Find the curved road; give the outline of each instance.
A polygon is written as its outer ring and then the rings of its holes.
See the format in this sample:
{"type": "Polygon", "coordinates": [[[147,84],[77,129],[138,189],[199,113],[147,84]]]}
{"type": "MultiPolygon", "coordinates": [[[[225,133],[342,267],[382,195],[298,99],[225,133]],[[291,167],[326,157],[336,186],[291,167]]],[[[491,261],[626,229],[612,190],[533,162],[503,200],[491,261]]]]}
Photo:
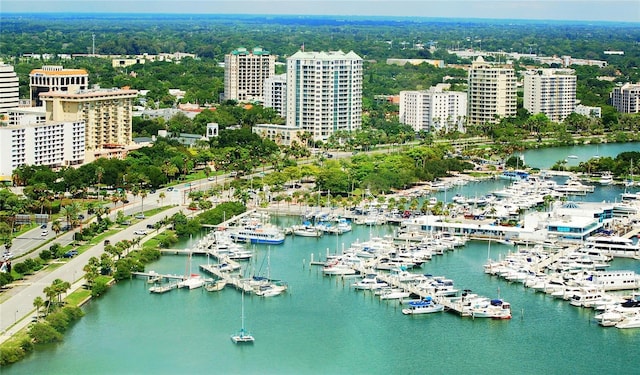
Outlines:
{"type": "MultiPolygon", "coordinates": [[[[27,277],[16,284],[13,288],[2,293],[3,301],[0,305],[0,343],[4,342],[16,332],[30,324],[35,317],[34,299],[39,296],[46,300],[43,289],[57,279],[69,282],[72,286],[70,290],[75,290],[84,284],[84,273],[83,269],[91,257],[100,257],[104,250],[104,245],[100,243],[90,248],[53,271],[43,271],[27,277]]],[[[170,191],[163,189],[147,196],[144,201],[144,209],[148,210],[161,205],[170,205],[175,204],[176,206],[140,221],[109,237],[113,243],[126,239],[135,238],[134,231],[145,229],[147,224],[153,224],[160,218],[180,212],[190,215],[195,212],[186,209],[188,191],[207,188],[216,182],[204,179],[191,183],[189,187],[182,185],[176,186],[170,191]],[[158,197],[159,191],[164,191],[166,196],[162,202],[158,197]]],[[[40,249],[31,251],[42,244],[44,240],[55,237],[53,232],[41,237],[42,230],[38,227],[17,238],[11,250],[14,254],[14,258],[23,256],[32,257],[37,257],[40,249]]],[[[132,215],[141,211],[141,199],[130,197],[130,203],[113,211],[109,216],[114,219],[117,211],[124,209],[126,215],[132,215]]],[[[56,241],[65,244],[71,242],[74,230],[59,236],[56,241]]],[[[219,182],[224,182],[225,176],[219,177],[219,182]]]]}

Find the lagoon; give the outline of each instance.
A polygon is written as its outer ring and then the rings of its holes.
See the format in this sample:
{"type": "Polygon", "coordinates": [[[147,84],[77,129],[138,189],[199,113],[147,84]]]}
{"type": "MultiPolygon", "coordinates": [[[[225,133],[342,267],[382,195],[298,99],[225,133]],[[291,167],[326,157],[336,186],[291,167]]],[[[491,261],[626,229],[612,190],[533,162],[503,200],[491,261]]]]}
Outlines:
{"type": "Polygon", "coordinates": [[[630,151],[640,152],[640,141],[633,143],[608,143],[571,146],[549,148],[531,149],[525,150],[522,154],[528,167],[544,169],[549,168],[555,163],[562,160],[567,160],[567,166],[577,166],[580,162],[585,162],[594,157],[610,157],[614,158],[619,154],[623,152],[630,151]],[[577,158],[568,158],[569,155],[577,156],[577,158]]]}

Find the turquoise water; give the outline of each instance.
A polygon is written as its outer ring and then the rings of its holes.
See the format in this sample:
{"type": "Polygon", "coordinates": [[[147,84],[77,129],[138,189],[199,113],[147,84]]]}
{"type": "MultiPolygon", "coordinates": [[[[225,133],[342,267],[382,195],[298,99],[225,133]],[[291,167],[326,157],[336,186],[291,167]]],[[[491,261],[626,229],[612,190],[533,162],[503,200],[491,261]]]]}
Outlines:
{"type": "MultiPolygon", "coordinates": [[[[246,326],[257,339],[253,346],[235,346],[228,336],[240,327],[240,293],[230,288],[218,292],[175,290],[163,295],[151,295],[143,279],[119,283],[103,298],[86,306],[86,316],[69,331],[63,343],[38,351],[22,362],[4,369],[2,374],[105,374],[174,373],[329,374],[416,373],[428,371],[438,373],[483,373],[498,365],[505,373],[634,373],[631,368],[639,352],[640,330],[604,329],[591,321],[593,312],[572,307],[568,304],[484,274],[482,270],[488,251],[487,243],[471,243],[466,248],[437,257],[423,266],[422,272],[446,276],[455,280],[456,285],[490,297],[500,296],[511,302],[514,314],[511,321],[473,320],[446,313],[412,317],[402,315],[397,302],[383,302],[367,292],[357,292],[348,286],[353,281],[321,276],[316,266],[302,266],[312,252],[325,254],[325,248],[336,249],[336,237],[325,236],[321,239],[289,238],[283,246],[270,247],[271,275],[289,281],[290,294],[266,299],[253,296],[245,298],[246,326]]],[[[161,272],[181,273],[185,267],[185,256],[167,256],[149,268],[161,272]]],[[[338,243],[369,237],[368,228],[357,227],[350,235],[339,238],[338,243]]],[[[612,268],[633,269],[640,272],[637,261],[615,261],[612,268]]],[[[256,247],[255,269],[259,269],[267,253],[267,247],[256,247]]],[[[506,245],[492,244],[491,257],[495,258],[509,250],[506,245]]],[[[194,258],[194,264],[206,263],[206,257],[194,258]]],[[[381,228],[380,235],[394,228],[381,228]]]]}
{"type": "Polygon", "coordinates": [[[567,166],[577,166],[579,163],[584,162],[595,156],[615,158],[619,153],[627,151],[640,151],[640,143],[612,143],[608,144],[588,145],[525,150],[523,154],[526,165],[529,167],[542,168],[540,169],[550,168],[555,162],[567,159],[567,166]],[[570,155],[574,155],[578,158],[566,158],[570,155]]]}
{"type": "MultiPolygon", "coordinates": [[[[62,342],[37,351],[21,362],[3,369],[1,374],[205,374],[297,374],[482,373],[555,374],[600,373],[635,374],[640,346],[640,329],[624,330],[600,327],[592,321],[592,310],[574,308],[567,303],[484,274],[482,266],[488,257],[496,258],[511,248],[493,243],[489,252],[487,243],[471,242],[465,248],[436,257],[419,271],[452,278],[459,289],[469,289],[489,297],[501,297],[512,303],[513,319],[509,321],[473,320],[446,313],[404,317],[397,302],[381,301],[368,292],[357,292],[349,286],[354,280],[322,277],[319,266],[307,266],[313,252],[315,258],[348,246],[354,241],[392,233],[395,227],[354,227],[354,231],[339,237],[328,236],[318,239],[291,237],[281,246],[256,246],[254,259],[247,266],[254,273],[265,274],[268,252],[271,277],[286,280],[290,286],[289,294],[266,299],[253,296],[245,297],[246,326],[256,338],[255,345],[235,346],[228,337],[240,327],[240,293],[230,288],[217,292],[175,290],[163,295],[151,295],[143,279],[120,282],[104,296],[85,307],[86,316],[71,328],[62,342]]],[[[188,267],[184,256],[165,256],[147,268],[163,273],[184,273],[188,267]]],[[[469,184],[459,190],[468,196],[484,194],[502,181],[469,184]]],[[[605,186],[586,199],[593,200],[613,200],[622,189],[605,186]]],[[[632,260],[615,260],[610,268],[640,271],[640,262],[632,260]]],[[[207,257],[193,257],[193,266],[207,262],[207,257]]],[[[196,238],[181,242],[180,247],[188,248],[195,242],[196,238]]],[[[281,218],[279,224],[290,224],[293,219],[281,218]]]]}

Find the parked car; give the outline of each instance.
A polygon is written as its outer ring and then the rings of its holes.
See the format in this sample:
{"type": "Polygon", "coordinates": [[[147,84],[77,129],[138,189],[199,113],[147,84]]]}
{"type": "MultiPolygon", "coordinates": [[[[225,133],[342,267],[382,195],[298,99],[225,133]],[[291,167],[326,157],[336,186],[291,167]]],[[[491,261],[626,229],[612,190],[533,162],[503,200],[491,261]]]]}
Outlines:
{"type": "Polygon", "coordinates": [[[120,224],[124,226],[132,225],[131,224],[131,222],[127,220],[126,221],[122,221],[120,224]]]}
{"type": "Polygon", "coordinates": [[[13,253],[9,251],[5,251],[3,254],[3,259],[6,260],[11,259],[13,257],[13,253]]]}
{"type": "Polygon", "coordinates": [[[138,213],[140,214],[136,214],[134,217],[137,219],[144,219],[147,217],[142,213],[138,213]]]}
{"type": "Polygon", "coordinates": [[[71,258],[79,254],[78,253],[76,250],[70,250],[63,254],[63,257],[66,258],[71,258]]]}
{"type": "Polygon", "coordinates": [[[133,232],[135,233],[133,234],[138,235],[145,235],[147,234],[146,230],[137,230],[133,232]]]}
{"type": "Polygon", "coordinates": [[[214,176],[210,176],[206,179],[209,181],[214,181],[215,179],[215,177],[214,176]]]}

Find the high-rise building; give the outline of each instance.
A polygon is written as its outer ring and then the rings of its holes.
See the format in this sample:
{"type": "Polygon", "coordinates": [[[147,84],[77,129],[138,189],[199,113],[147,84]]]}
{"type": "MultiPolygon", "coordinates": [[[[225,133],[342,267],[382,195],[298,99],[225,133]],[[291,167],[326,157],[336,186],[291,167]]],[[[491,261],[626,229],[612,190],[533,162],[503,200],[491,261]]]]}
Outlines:
{"type": "Polygon", "coordinates": [[[304,132],[309,132],[315,140],[325,140],[334,132],[343,130],[348,131],[360,129],[362,121],[362,58],[352,51],[347,53],[341,51],[319,52],[305,52],[299,51],[287,59],[287,89],[286,116],[287,126],[298,128],[304,132]]]}
{"type": "Polygon", "coordinates": [[[27,123],[23,121],[17,121],[19,125],[0,127],[0,181],[11,181],[11,177],[14,170],[23,165],[42,165],[54,168],[58,167],[82,164],[85,157],[85,124],[81,121],[74,121],[39,123],[27,123]]]}
{"type": "Polygon", "coordinates": [[[264,107],[273,108],[282,117],[286,117],[286,88],[287,90],[286,74],[281,74],[279,75],[275,75],[269,78],[264,81],[264,107]]]}
{"type": "Polygon", "coordinates": [[[628,83],[614,88],[610,95],[611,105],[617,109],[620,113],[640,113],[640,83],[632,84],[634,83],[628,83]]]}
{"type": "Polygon", "coordinates": [[[32,106],[42,106],[43,104],[39,96],[40,93],[47,92],[74,92],[88,89],[89,82],[88,73],[85,69],[65,69],[61,66],[43,66],[43,68],[31,70],[29,77],[30,89],[30,94],[32,106]]]}
{"type": "Polygon", "coordinates": [[[14,108],[19,106],[19,81],[17,75],[14,70],[13,66],[0,63],[0,121],[4,121],[9,108],[14,108]]]}
{"type": "Polygon", "coordinates": [[[480,125],[486,123],[499,123],[499,118],[506,117],[515,117],[517,108],[516,80],[514,68],[510,65],[503,65],[488,63],[483,60],[481,56],[473,63],[468,75],[468,108],[467,125],[480,125]]]}
{"type": "Polygon", "coordinates": [[[245,48],[238,48],[225,56],[224,95],[224,100],[249,101],[263,101],[263,90],[264,80],[273,76],[275,72],[275,55],[271,55],[269,51],[257,47],[250,51],[245,48]]]}
{"type": "Polygon", "coordinates": [[[562,122],[569,115],[575,111],[576,101],[576,78],[574,69],[538,69],[525,72],[524,77],[524,108],[528,110],[530,114],[537,114],[541,113],[545,114],[548,119],[555,122],[562,122]]]}
{"type": "Polygon", "coordinates": [[[463,127],[467,111],[467,93],[463,92],[449,91],[444,91],[444,86],[440,84],[425,91],[400,91],[400,106],[399,119],[400,123],[410,125],[417,132],[421,131],[434,132],[442,131],[447,132],[456,130],[463,131],[463,127]]]}
{"type": "MultiPolygon", "coordinates": [[[[68,121],[74,122],[83,121],[86,127],[85,131],[86,139],[85,143],[87,151],[94,150],[116,148],[124,148],[132,143],[132,103],[137,94],[137,90],[123,89],[93,89],[77,92],[55,92],[41,93],[40,98],[44,104],[46,112],[46,120],[55,122],[68,121]]],[[[92,160],[93,153],[87,152],[88,161],[92,160]]]]}

